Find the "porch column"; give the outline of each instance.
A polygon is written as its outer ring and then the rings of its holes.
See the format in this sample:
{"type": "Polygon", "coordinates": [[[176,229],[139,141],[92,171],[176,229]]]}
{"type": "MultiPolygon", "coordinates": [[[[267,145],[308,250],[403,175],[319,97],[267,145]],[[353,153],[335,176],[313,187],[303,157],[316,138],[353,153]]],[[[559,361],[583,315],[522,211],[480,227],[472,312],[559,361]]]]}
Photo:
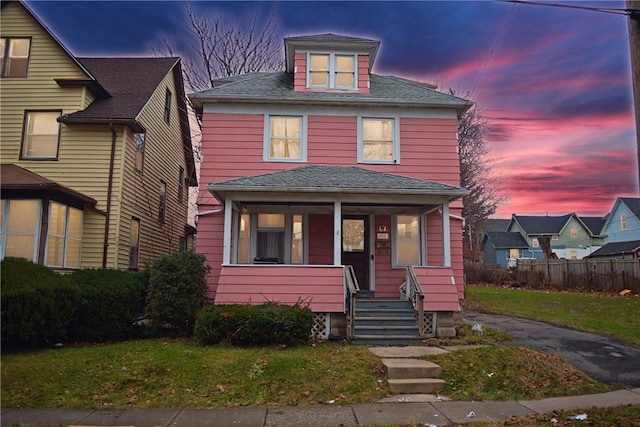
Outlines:
{"type": "Polygon", "coordinates": [[[334,266],[338,266],[342,265],[341,256],[342,247],[341,236],[342,231],[341,230],[342,221],[341,220],[341,201],[335,201],[334,204],[334,266]]]}
{"type": "Polygon", "coordinates": [[[443,255],[444,267],[451,267],[451,247],[450,224],[449,207],[448,203],[443,203],[442,208],[442,215],[443,237],[443,255]]]}
{"type": "Polygon", "coordinates": [[[223,264],[231,264],[231,229],[232,225],[233,203],[230,197],[225,198],[224,219],[223,247],[223,264]]]}

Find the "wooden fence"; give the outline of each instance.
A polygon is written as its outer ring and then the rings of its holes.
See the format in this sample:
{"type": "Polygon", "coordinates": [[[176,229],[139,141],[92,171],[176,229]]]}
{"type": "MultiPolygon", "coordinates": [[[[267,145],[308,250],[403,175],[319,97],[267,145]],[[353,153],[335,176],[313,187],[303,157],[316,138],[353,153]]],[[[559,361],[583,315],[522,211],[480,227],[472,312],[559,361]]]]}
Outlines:
{"type": "Polygon", "coordinates": [[[530,271],[542,273],[551,284],[560,289],[581,289],[608,292],[619,292],[627,288],[636,294],[640,293],[640,259],[626,260],[601,260],[591,259],[573,260],[561,259],[557,260],[539,259],[519,259],[516,267],[518,271],[530,271]]]}

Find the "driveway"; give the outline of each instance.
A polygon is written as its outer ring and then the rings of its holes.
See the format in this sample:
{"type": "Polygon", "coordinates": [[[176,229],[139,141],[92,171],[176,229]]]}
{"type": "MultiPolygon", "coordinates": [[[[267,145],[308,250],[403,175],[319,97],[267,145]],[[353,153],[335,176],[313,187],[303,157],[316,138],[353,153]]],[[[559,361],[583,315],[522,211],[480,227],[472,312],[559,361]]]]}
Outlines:
{"type": "Polygon", "coordinates": [[[497,345],[523,346],[536,349],[547,353],[561,356],[578,369],[597,381],[609,384],[616,384],[625,386],[640,387],[640,347],[634,346],[604,335],[579,331],[533,320],[501,315],[488,314],[470,311],[464,311],[464,322],[472,325],[477,322],[488,328],[503,332],[515,338],[515,341],[501,343],[497,345]]]}

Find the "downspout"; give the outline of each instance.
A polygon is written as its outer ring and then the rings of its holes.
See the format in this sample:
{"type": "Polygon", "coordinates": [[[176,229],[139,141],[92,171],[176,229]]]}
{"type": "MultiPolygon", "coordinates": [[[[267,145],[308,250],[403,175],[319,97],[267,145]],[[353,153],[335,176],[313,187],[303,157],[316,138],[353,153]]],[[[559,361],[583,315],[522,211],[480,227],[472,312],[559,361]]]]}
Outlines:
{"type": "Polygon", "coordinates": [[[113,175],[115,159],[116,138],[117,136],[113,123],[109,123],[109,129],[111,130],[112,136],[110,158],[107,194],[106,208],[105,223],[103,245],[103,251],[102,268],[106,268],[107,264],[107,257],[109,242],[108,244],[109,235],[109,231],[111,208],[111,204],[113,180],[113,175]]]}

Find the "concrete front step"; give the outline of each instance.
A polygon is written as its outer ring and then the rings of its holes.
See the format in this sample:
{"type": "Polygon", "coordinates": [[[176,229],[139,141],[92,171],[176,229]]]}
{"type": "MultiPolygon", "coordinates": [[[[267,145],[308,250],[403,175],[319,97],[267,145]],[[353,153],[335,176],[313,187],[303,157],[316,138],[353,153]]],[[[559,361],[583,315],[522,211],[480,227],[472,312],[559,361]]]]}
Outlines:
{"type": "Polygon", "coordinates": [[[431,394],[442,390],[446,384],[445,381],[438,378],[415,378],[413,379],[388,379],[391,392],[395,394],[431,394]]]}
{"type": "Polygon", "coordinates": [[[432,362],[419,359],[408,359],[404,358],[400,359],[395,358],[393,359],[383,359],[382,362],[387,370],[387,375],[389,379],[409,379],[432,378],[439,378],[442,370],[440,366],[432,362]]]}

